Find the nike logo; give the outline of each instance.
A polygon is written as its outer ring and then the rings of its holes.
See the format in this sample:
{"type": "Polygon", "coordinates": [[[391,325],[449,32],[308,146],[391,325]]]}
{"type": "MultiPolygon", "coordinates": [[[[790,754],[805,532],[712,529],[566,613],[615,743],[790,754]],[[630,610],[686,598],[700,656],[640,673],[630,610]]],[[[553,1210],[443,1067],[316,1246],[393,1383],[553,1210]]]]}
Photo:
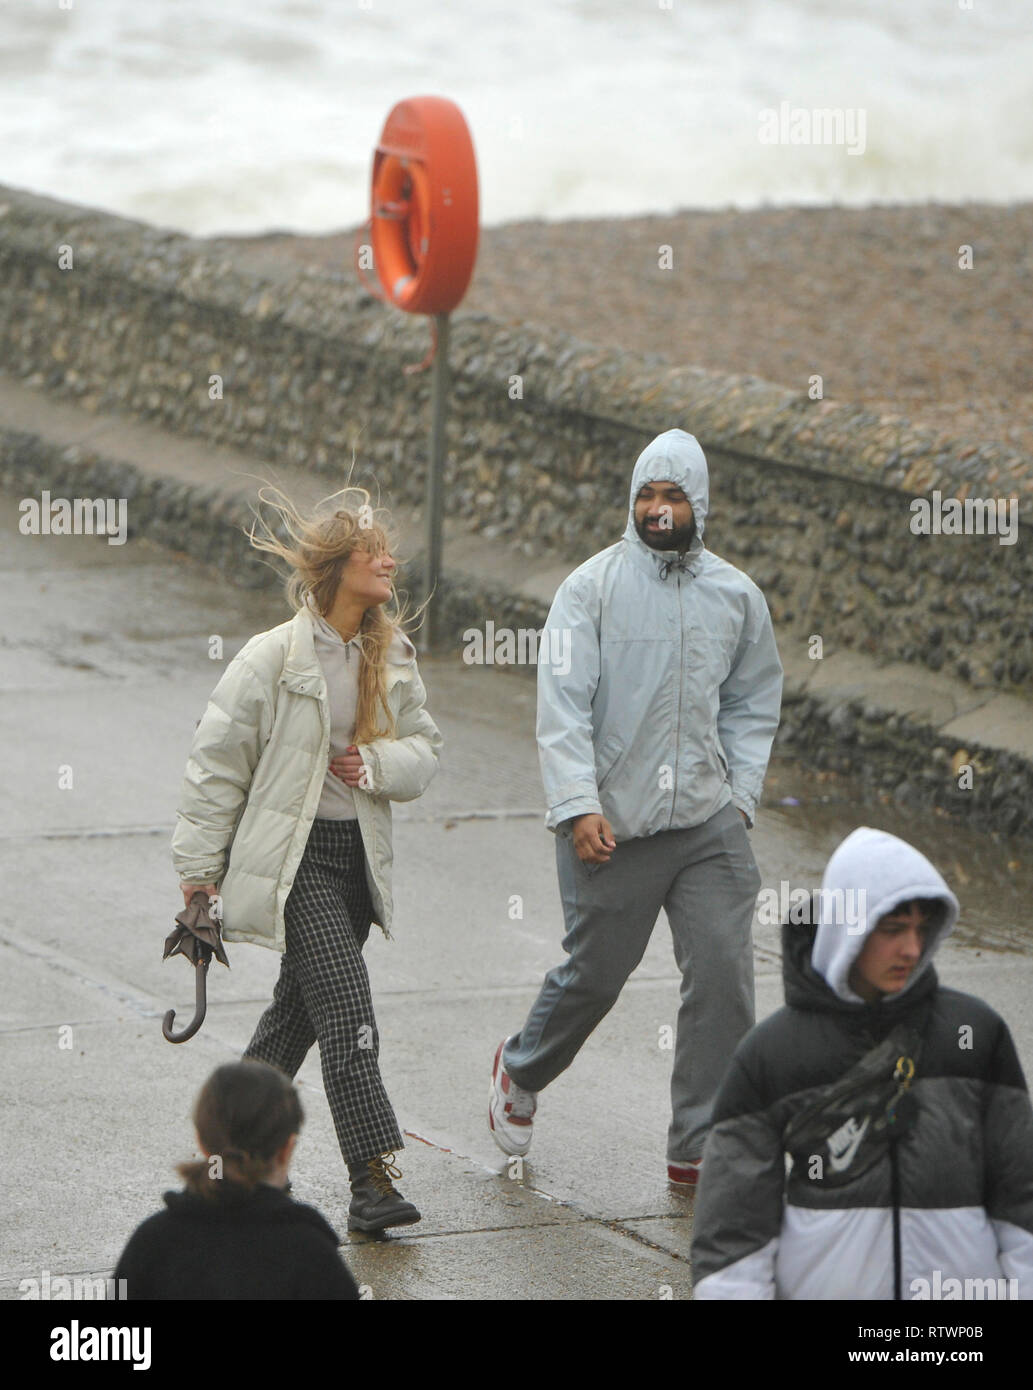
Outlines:
{"type": "Polygon", "coordinates": [[[864,1137],[870,1122],[870,1117],[866,1117],[862,1125],[858,1125],[856,1120],[852,1116],[828,1139],[829,1163],[833,1172],[841,1172],[849,1167],[864,1137]]]}

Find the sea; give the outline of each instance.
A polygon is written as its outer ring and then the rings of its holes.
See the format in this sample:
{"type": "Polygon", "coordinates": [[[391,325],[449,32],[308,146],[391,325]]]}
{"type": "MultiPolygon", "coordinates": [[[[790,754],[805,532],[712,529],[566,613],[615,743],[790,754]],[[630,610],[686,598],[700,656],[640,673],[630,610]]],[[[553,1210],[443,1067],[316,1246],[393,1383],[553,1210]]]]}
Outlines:
{"type": "Polygon", "coordinates": [[[624,216],[702,209],[975,201],[1008,204],[1033,199],[1033,0],[0,0],[0,182],[199,235],[331,231],[356,226],[369,215],[371,159],[387,115],[399,100],[433,93],[453,100],[467,119],[476,152],[482,224],[624,216]]]}

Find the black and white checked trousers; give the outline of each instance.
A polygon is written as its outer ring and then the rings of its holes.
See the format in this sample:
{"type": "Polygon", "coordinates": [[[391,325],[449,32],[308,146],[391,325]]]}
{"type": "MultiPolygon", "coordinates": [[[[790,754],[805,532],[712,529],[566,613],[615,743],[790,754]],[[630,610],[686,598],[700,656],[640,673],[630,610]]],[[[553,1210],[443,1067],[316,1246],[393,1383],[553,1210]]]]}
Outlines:
{"type": "Polygon", "coordinates": [[[272,1003],[262,1016],[243,1056],[261,1060],[294,1077],[314,1042],[319,1042],[323,1081],[345,1163],[358,1164],[382,1153],[401,1150],[405,1145],[381,1078],[378,1063],[379,1039],[362,949],[372,924],[372,907],[366,878],[363,847],[357,820],[315,819],[285,907],[286,946],[272,1003]]]}

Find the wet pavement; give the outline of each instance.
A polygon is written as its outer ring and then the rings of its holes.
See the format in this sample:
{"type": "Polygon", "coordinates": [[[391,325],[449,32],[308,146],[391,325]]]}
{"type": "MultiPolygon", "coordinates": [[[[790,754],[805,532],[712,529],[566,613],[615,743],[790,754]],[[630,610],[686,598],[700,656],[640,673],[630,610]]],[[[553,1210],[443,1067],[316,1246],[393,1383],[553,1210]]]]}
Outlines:
{"type": "MultiPolygon", "coordinates": [[[[196,1091],[213,1067],[239,1054],[270,997],[279,957],[263,948],[230,945],[231,970],[212,965],[208,1019],[196,1039],[176,1049],[161,1038],[161,1015],[170,1004],[189,1016],[193,982],[183,962],[161,963],[162,943],[181,904],[168,842],[192,730],[223,667],[249,636],[290,616],[280,595],[232,589],[210,571],[140,540],[114,547],[95,537],[23,537],[17,533],[17,498],[0,498],[5,623],[0,638],[0,720],[8,778],[0,818],[0,1033],[0,1123],[7,1169],[22,1174],[0,1216],[0,1296],[16,1299],[22,1277],[109,1273],[130,1233],[177,1181],[172,1167],[193,1153],[189,1114],[196,1091]],[[213,636],[224,644],[221,661],[208,657],[213,636]]],[[[692,1203],[666,1186],[664,1156],[671,1054],[659,1044],[678,1007],[678,978],[664,919],[622,997],[568,1070],[541,1096],[534,1146],[520,1173],[491,1143],[485,1120],[489,1066],[499,1039],[519,1027],[544,972],[559,961],[562,930],[551,837],[545,830],[534,737],[534,683],[524,675],[464,665],[457,651],[421,662],[433,714],[447,739],[441,771],[425,797],[395,809],[395,940],[372,936],[367,951],[382,1038],[382,1070],[407,1137],[401,1189],[423,1208],[423,1222],[383,1241],[350,1240],[344,1256],[374,1298],[643,1299],[688,1296],[692,1203]]],[[[963,903],[962,921],[939,959],[942,979],[984,997],[1009,1020],[1027,1075],[1033,1068],[1033,938],[1029,849],[880,803],[862,805],[848,781],[775,760],[752,841],[765,887],[816,885],[831,848],[858,823],[874,824],[908,837],[940,867],[963,903]]],[[[343,1235],[348,1192],[313,1050],[299,1077],[307,1118],[292,1171],[296,1196],[317,1206],[343,1235]]],[[[782,1002],[777,927],[756,926],[758,1017],[782,1002]]]]}

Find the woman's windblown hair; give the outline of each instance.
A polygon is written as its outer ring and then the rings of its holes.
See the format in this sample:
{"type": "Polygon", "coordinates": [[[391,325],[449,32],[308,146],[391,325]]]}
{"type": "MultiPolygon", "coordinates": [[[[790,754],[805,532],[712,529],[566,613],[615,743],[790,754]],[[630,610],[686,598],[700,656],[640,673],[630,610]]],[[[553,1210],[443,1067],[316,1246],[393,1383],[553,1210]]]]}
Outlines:
{"type": "MultiPolygon", "coordinates": [[[[325,498],[305,517],[279,488],[267,483],[258,491],[258,499],[278,515],[275,531],[257,507],[248,536],[254,548],[271,554],[287,563],[286,595],[296,613],[310,602],[324,618],[332,606],[343,568],[354,551],[360,549],[374,555],[395,549],[387,513],[372,506],[367,490],[349,485],[325,498]]],[[[356,743],[368,743],[378,738],[394,736],[394,721],[387,702],[385,676],[386,654],[396,632],[404,632],[414,618],[394,593],[386,605],[372,604],[365,612],[357,638],[362,652],[356,719],[356,743]]]]}

